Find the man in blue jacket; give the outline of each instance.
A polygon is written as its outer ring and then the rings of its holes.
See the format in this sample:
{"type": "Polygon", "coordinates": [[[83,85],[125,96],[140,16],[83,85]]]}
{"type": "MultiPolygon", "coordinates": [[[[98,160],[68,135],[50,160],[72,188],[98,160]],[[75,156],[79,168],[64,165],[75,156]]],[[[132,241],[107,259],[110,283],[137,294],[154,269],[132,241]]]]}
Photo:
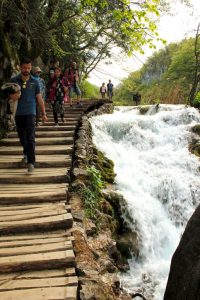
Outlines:
{"type": "Polygon", "coordinates": [[[24,157],[22,160],[23,162],[27,163],[28,173],[34,172],[35,156],[35,132],[36,110],[36,104],[39,104],[40,109],[44,123],[47,119],[44,104],[40,91],[39,82],[30,74],[32,67],[32,61],[28,58],[24,58],[21,62],[20,67],[21,73],[10,80],[16,83],[21,87],[21,96],[18,103],[15,119],[17,130],[18,135],[20,142],[23,147],[23,151],[24,157]]]}

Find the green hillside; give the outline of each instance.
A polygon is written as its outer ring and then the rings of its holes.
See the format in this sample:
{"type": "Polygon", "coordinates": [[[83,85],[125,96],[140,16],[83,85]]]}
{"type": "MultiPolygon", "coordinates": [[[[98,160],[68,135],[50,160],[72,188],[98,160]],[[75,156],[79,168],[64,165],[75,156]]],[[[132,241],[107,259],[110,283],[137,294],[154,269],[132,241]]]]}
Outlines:
{"type": "Polygon", "coordinates": [[[133,105],[132,92],[139,92],[142,96],[142,104],[165,103],[172,103],[176,104],[181,103],[186,103],[191,87],[193,81],[195,65],[194,44],[194,37],[189,39],[185,39],[178,44],[174,43],[170,44],[163,49],[153,54],[147,61],[140,70],[132,73],[125,79],[121,83],[116,90],[115,95],[115,105],[133,105]]]}

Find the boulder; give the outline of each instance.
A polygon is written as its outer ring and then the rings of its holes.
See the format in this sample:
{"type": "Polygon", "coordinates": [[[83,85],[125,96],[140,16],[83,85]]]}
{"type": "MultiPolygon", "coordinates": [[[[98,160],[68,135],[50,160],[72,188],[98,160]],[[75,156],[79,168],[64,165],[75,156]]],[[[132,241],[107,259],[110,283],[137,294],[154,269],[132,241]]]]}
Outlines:
{"type": "Polygon", "coordinates": [[[164,297],[164,300],[196,300],[200,299],[200,205],[199,205],[190,219],[188,223],[178,246],[172,258],[169,276],[164,297]]]}

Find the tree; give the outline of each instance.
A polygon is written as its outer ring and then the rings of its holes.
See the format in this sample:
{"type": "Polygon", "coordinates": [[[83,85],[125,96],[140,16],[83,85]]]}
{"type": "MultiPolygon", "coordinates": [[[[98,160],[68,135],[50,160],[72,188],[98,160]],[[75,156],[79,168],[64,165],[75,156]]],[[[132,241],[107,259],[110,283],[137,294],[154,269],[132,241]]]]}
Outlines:
{"type": "Polygon", "coordinates": [[[189,105],[193,105],[195,97],[197,90],[198,85],[200,81],[200,38],[200,22],[197,27],[195,41],[194,46],[195,64],[193,72],[193,80],[192,85],[188,99],[188,102],[191,104],[189,105]]]}
{"type": "MultiPolygon", "coordinates": [[[[123,53],[130,55],[136,51],[142,51],[143,44],[149,44],[150,47],[154,47],[154,41],[159,39],[156,29],[156,21],[159,17],[159,12],[161,9],[160,0],[144,0],[142,1],[122,0],[22,0],[0,0],[0,45],[2,45],[2,53],[4,57],[10,64],[5,71],[4,77],[8,77],[17,64],[22,56],[27,55],[34,59],[41,57],[44,63],[48,64],[51,59],[58,58],[63,65],[72,58],[77,60],[83,72],[83,78],[87,78],[88,74],[96,67],[100,60],[111,57],[113,47],[119,47],[123,53]]],[[[169,2],[169,0],[165,0],[164,2],[169,2]]]]}
{"type": "Polygon", "coordinates": [[[3,56],[7,58],[11,63],[9,68],[13,69],[18,62],[21,56],[27,55],[34,59],[41,56],[46,63],[48,58],[56,56],[64,59],[77,58],[82,66],[86,77],[101,59],[111,56],[111,51],[113,47],[118,47],[128,54],[141,48],[145,43],[149,43],[152,47],[154,37],[158,38],[156,32],[155,17],[157,18],[159,14],[157,9],[159,0],[147,0],[134,2],[127,0],[40,0],[0,0],[0,42],[2,45],[3,56]]]}

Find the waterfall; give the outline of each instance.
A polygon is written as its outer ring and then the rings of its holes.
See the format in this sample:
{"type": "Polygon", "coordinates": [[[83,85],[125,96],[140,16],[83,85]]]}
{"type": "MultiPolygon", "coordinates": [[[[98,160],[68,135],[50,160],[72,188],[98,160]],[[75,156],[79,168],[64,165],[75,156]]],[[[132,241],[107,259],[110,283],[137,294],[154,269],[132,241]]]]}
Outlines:
{"type": "Polygon", "coordinates": [[[170,266],[171,257],[177,246],[189,218],[199,203],[200,197],[200,190],[199,171],[200,163],[197,157],[191,154],[187,148],[192,136],[191,127],[200,121],[200,116],[196,109],[179,105],[159,105],[159,109],[145,115],[141,115],[138,110],[132,107],[116,107],[114,113],[110,115],[104,115],[91,118],[93,133],[93,140],[98,149],[104,152],[107,157],[113,160],[115,165],[116,181],[116,188],[125,198],[129,211],[135,223],[130,225],[132,230],[138,232],[140,249],[139,257],[133,257],[129,261],[130,270],[125,274],[121,274],[121,283],[123,288],[132,293],[140,292],[149,300],[161,300],[163,297],[170,266]]]}

